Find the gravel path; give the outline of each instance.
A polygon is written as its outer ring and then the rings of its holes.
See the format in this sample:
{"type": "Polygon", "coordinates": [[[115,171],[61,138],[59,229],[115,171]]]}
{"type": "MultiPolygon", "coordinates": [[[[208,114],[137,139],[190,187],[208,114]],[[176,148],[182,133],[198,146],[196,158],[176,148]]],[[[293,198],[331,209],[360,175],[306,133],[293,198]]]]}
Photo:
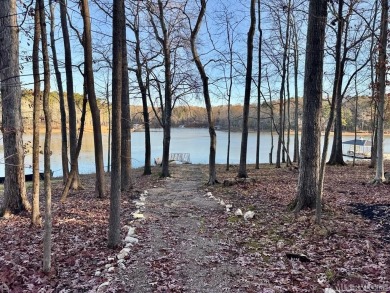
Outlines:
{"type": "Polygon", "coordinates": [[[205,197],[207,190],[207,174],[202,174],[200,166],[192,165],[187,168],[171,167],[171,173],[172,177],[165,179],[164,188],[158,187],[148,190],[145,211],[145,220],[143,224],[140,240],[142,247],[135,255],[137,260],[132,267],[127,277],[131,284],[130,292],[217,292],[232,291],[236,268],[232,265],[221,264],[221,238],[218,233],[210,234],[213,219],[213,215],[223,214],[226,209],[215,200],[205,197]]]}

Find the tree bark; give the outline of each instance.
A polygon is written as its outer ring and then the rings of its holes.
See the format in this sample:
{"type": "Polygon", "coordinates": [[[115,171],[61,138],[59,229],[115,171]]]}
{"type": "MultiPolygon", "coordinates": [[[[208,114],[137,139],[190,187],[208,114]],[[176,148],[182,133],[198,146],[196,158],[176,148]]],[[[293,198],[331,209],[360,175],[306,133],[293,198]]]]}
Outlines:
{"type": "Polygon", "coordinates": [[[276,168],[281,168],[281,152],[283,152],[283,159],[284,157],[284,151],[282,147],[282,143],[284,146],[285,114],[285,103],[284,105],[285,97],[285,87],[287,67],[287,59],[288,55],[290,27],[291,7],[291,0],[289,0],[287,10],[287,21],[285,37],[285,44],[283,52],[282,69],[282,76],[280,89],[279,96],[279,132],[277,148],[276,168]]]}
{"type": "MultiPolygon", "coordinates": [[[[342,99],[341,90],[343,77],[344,63],[344,58],[341,57],[342,44],[342,40],[343,34],[345,27],[345,21],[343,17],[343,11],[344,1],[340,0],[338,3],[339,6],[337,18],[338,18],[338,26],[335,53],[335,61],[336,65],[334,82],[333,89],[333,97],[335,97],[336,105],[336,115],[334,129],[334,133],[332,149],[328,165],[346,165],[343,158],[342,147],[342,99]]],[[[334,111],[332,106],[331,111],[334,111]]]]}
{"type": "Polygon", "coordinates": [[[389,14],[388,16],[389,5],[388,0],[381,0],[382,8],[380,30],[379,48],[378,61],[378,124],[377,135],[377,157],[376,174],[374,179],[374,183],[380,183],[384,181],[384,168],[383,145],[384,126],[385,104],[386,87],[387,65],[387,54],[388,32],[388,28],[389,14]]]}
{"type": "Polygon", "coordinates": [[[33,51],[32,55],[34,87],[33,125],[33,152],[32,156],[33,174],[33,182],[32,215],[31,219],[34,226],[41,226],[40,203],[40,189],[39,166],[40,168],[39,159],[39,148],[40,140],[39,135],[40,131],[39,127],[40,119],[40,111],[41,107],[40,96],[40,84],[39,61],[39,46],[41,29],[40,28],[40,17],[39,4],[37,1],[35,6],[34,25],[34,30],[33,51]]]}
{"type": "Polygon", "coordinates": [[[150,126],[150,120],[148,107],[147,90],[146,86],[142,78],[142,72],[141,49],[141,45],[139,29],[139,2],[137,2],[137,9],[134,22],[133,29],[134,34],[135,38],[135,47],[136,69],[136,76],[138,84],[141,94],[143,111],[143,115],[145,136],[145,149],[144,166],[144,170],[143,175],[151,175],[151,149],[150,126]]]}
{"type": "Polygon", "coordinates": [[[122,35],[122,50],[123,50],[121,58],[122,60],[121,64],[122,66],[122,79],[121,77],[122,84],[121,115],[122,115],[121,124],[121,190],[128,190],[132,187],[131,170],[132,166],[131,161],[131,119],[130,115],[129,92],[129,77],[128,70],[126,34],[126,27],[127,26],[123,25],[122,30],[123,30],[122,35]]]}
{"type": "Polygon", "coordinates": [[[50,147],[51,143],[51,133],[52,129],[51,122],[51,112],[49,100],[50,90],[50,75],[48,47],[47,33],[45,17],[45,7],[44,0],[39,0],[40,16],[40,23],[42,35],[41,37],[43,61],[44,77],[43,107],[46,128],[45,131],[44,154],[44,182],[45,204],[45,219],[44,226],[43,249],[43,271],[47,273],[51,270],[51,252],[52,240],[51,242],[52,226],[51,201],[51,172],[50,161],[51,151],[50,147]]]}
{"type": "Polygon", "coordinates": [[[249,111],[250,101],[251,88],[252,78],[253,54],[253,42],[256,23],[255,7],[256,2],[255,0],[251,0],[250,10],[250,14],[251,18],[249,32],[248,30],[247,49],[247,59],[246,76],[245,91],[243,111],[243,124],[241,145],[240,156],[240,162],[238,176],[240,178],[244,178],[248,177],[246,167],[247,152],[248,130],[249,111]]]}
{"type": "Polygon", "coordinates": [[[68,150],[67,127],[67,122],[64,98],[64,94],[63,90],[62,79],[58,64],[56,46],[54,33],[54,29],[55,23],[54,24],[55,16],[53,0],[49,0],[50,12],[50,41],[52,52],[53,65],[54,67],[56,78],[58,90],[60,107],[61,123],[61,136],[62,142],[61,154],[62,164],[63,182],[65,183],[67,177],[69,173],[68,156],[68,150]]]}
{"type": "Polygon", "coordinates": [[[327,15],[327,0],[310,0],[309,9],[309,17],[307,33],[306,54],[304,85],[303,117],[299,171],[298,191],[294,206],[295,213],[302,209],[307,208],[314,208],[316,205],[316,200],[320,203],[317,198],[319,187],[320,148],[321,130],[320,126],[321,122],[323,65],[324,51],[325,31],[327,15]]]}
{"type": "Polygon", "coordinates": [[[257,97],[257,130],[256,151],[256,169],[259,169],[260,167],[259,163],[260,159],[260,130],[261,122],[260,124],[261,104],[261,82],[262,74],[261,76],[262,58],[261,54],[262,50],[262,36],[263,32],[261,26],[261,5],[260,0],[258,0],[258,24],[259,38],[258,59],[258,69],[259,71],[258,76],[257,97]]]}
{"type": "Polygon", "coordinates": [[[207,114],[209,130],[210,139],[209,162],[209,177],[208,184],[211,185],[218,183],[216,172],[216,166],[215,162],[216,154],[216,144],[217,142],[212,108],[209,90],[208,76],[207,75],[204,66],[201,61],[196,47],[196,42],[198,33],[200,29],[201,24],[206,11],[206,0],[201,0],[201,8],[194,28],[191,32],[191,37],[190,39],[192,55],[199,73],[202,81],[204,98],[207,114]]]}
{"type": "Polygon", "coordinates": [[[295,105],[294,112],[294,149],[293,162],[298,162],[299,160],[299,121],[298,116],[299,118],[298,109],[299,111],[298,94],[298,76],[299,60],[299,56],[298,35],[297,30],[295,22],[294,23],[294,28],[293,26],[294,32],[293,40],[294,46],[294,51],[293,55],[294,59],[294,97],[295,95],[294,102],[294,107],[295,105]]]}
{"type": "MultiPolygon", "coordinates": [[[[377,72],[375,66],[375,57],[376,45],[375,47],[376,41],[376,34],[372,33],[371,37],[370,54],[371,52],[370,65],[371,91],[371,114],[372,128],[371,139],[372,143],[371,150],[371,158],[369,167],[373,169],[376,165],[376,158],[377,148],[376,149],[377,142],[377,102],[375,98],[376,95],[375,86],[377,79],[377,72]]],[[[376,19],[378,10],[378,0],[375,0],[374,9],[374,13],[373,26],[371,29],[374,31],[376,23],[376,19]]]]}
{"type": "Polygon", "coordinates": [[[8,0],[6,1],[0,1],[0,75],[1,84],[2,110],[2,126],[5,168],[4,197],[3,206],[0,211],[0,215],[6,216],[11,213],[18,213],[31,207],[26,195],[24,169],[24,159],[22,135],[23,131],[21,112],[21,89],[19,67],[19,30],[17,22],[16,0],[8,0]]]}
{"type": "Polygon", "coordinates": [[[158,19],[161,27],[162,35],[161,37],[157,32],[157,29],[152,19],[152,24],[154,28],[157,40],[158,40],[162,47],[163,54],[164,74],[165,81],[164,96],[164,102],[162,122],[163,128],[163,145],[162,164],[162,168],[161,177],[170,177],[169,168],[169,157],[171,134],[171,127],[172,105],[172,87],[171,81],[172,77],[171,62],[171,50],[170,46],[169,33],[165,23],[164,6],[161,0],[158,0],[158,19]]]}
{"type": "Polygon", "coordinates": [[[73,79],[72,58],[70,41],[67,18],[67,7],[66,0],[60,0],[60,12],[61,26],[63,38],[64,45],[65,65],[66,79],[67,93],[68,115],[69,125],[69,138],[70,160],[71,165],[73,165],[75,170],[75,175],[72,182],[72,189],[78,189],[81,184],[79,179],[78,168],[78,164],[76,156],[76,150],[78,142],[77,139],[77,120],[73,86],[73,79]]]}
{"type": "Polygon", "coordinates": [[[114,0],[113,5],[113,52],[112,87],[112,123],[113,127],[112,132],[112,161],[111,182],[110,205],[109,230],[108,237],[108,247],[115,248],[119,246],[120,242],[120,209],[121,187],[121,107],[122,103],[121,100],[123,91],[122,90],[123,83],[122,79],[124,75],[123,74],[122,69],[124,37],[123,31],[125,23],[124,10],[124,0],[114,0]]]}
{"type": "Polygon", "coordinates": [[[84,53],[86,73],[85,71],[86,78],[88,99],[91,111],[93,127],[94,137],[95,156],[96,172],[96,189],[98,198],[105,198],[105,178],[103,158],[102,135],[100,117],[100,112],[97,101],[94,84],[93,62],[92,55],[92,45],[91,26],[88,0],[82,0],[81,3],[82,14],[84,26],[84,53]]]}

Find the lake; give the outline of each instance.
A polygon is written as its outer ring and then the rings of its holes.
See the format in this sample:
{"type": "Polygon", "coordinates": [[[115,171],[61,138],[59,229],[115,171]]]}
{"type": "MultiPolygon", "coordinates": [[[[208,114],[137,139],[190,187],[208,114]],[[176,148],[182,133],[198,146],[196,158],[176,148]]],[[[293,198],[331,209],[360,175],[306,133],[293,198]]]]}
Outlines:
{"type": "MultiPolygon", "coordinates": [[[[170,153],[190,153],[191,163],[207,164],[209,151],[209,136],[208,129],[192,128],[173,128],[171,134],[171,142],[170,153]]],[[[93,134],[92,132],[85,132],[83,139],[83,146],[80,154],[79,163],[80,172],[86,174],[95,172],[93,134]]],[[[144,132],[132,132],[132,164],[134,168],[143,167],[144,157],[144,132]]],[[[54,172],[54,176],[62,176],[61,161],[61,133],[52,133],[52,145],[51,168],[54,172]]],[[[216,163],[221,164],[226,164],[227,141],[228,133],[224,131],[217,131],[217,148],[216,163]]],[[[152,163],[156,157],[162,157],[162,146],[163,134],[162,129],[152,129],[151,135],[152,153],[152,163]]],[[[241,133],[235,131],[231,136],[230,164],[239,164],[241,141],[241,133]]],[[[271,144],[271,135],[269,132],[261,133],[260,158],[260,163],[268,163],[271,144]]],[[[249,133],[248,142],[248,150],[247,163],[255,163],[256,157],[256,133],[249,133]]],[[[32,173],[32,166],[31,145],[29,145],[25,159],[25,173],[32,173]]],[[[0,145],[0,176],[4,176],[3,144],[1,140],[0,145]]],[[[103,134],[104,159],[104,163],[107,167],[107,148],[108,134],[103,134]]],[[[384,149],[386,153],[390,153],[390,139],[386,136],[384,149]]],[[[32,140],[32,135],[26,134],[23,137],[24,144],[32,140]]],[[[277,136],[274,134],[274,163],[277,144],[277,136]]],[[[291,153],[293,150],[293,136],[290,137],[291,153]]],[[[41,134],[41,145],[43,149],[44,138],[44,134],[41,134]]],[[[41,169],[43,169],[43,155],[41,155],[41,169]]],[[[366,135],[364,138],[369,139],[366,135]]]]}

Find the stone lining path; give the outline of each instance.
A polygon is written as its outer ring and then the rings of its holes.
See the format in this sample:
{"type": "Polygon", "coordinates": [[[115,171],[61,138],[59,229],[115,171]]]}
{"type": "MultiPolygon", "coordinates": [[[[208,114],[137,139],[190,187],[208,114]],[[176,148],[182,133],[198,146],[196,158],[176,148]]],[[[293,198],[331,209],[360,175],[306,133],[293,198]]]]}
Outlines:
{"type": "Polygon", "coordinates": [[[202,174],[200,166],[192,165],[187,168],[171,167],[172,178],[165,179],[164,188],[157,187],[149,190],[144,213],[145,217],[144,222],[139,224],[140,236],[141,249],[132,256],[135,260],[126,277],[126,283],[130,284],[129,292],[228,292],[232,292],[235,275],[239,269],[221,262],[221,252],[220,237],[219,233],[210,234],[210,225],[213,221],[213,217],[225,213],[225,207],[221,205],[215,200],[207,197],[206,175],[202,174]]]}

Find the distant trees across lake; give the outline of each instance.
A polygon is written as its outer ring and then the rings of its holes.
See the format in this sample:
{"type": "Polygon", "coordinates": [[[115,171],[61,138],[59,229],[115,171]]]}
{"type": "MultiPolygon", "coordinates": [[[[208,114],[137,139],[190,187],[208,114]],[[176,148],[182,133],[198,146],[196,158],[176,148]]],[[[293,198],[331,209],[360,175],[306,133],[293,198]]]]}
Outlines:
{"type": "MultiPolygon", "coordinates": [[[[186,127],[203,128],[208,127],[206,108],[192,105],[178,105],[173,109],[172,116],[172,127],[186,127]]],[[[371,106],[372,102],[371,97],[358,97],[357,128],[358,132],[371,132],[372,128],[372,113],[371,106]]],[[[355,114],[355,97],[344,100],[342,111],[343,118],[342,123],[343,127],[343,131],[354,132],[355,114]]],[[[25,129],[32,125],[32,112],[31,108],[32,98],[32,92],[24,89],[22,103],[22,113],[25,129]]],[[[220,105],[213,108],[216,128],[220,130],[224,130],[228,129],[228,105],[220,105]]],[[[270,104],[263,102],[261,106],[260,126],[262,131],[270,131],[272,120],[270,104]]],[[[242,124],[242,104],[231,105],[231,127],[233,131],[240,131],[242,124]]],[[[57,92],[52,92],[50,96],[53,104],[53,127],[60,126],[59,102],[57,92]]],[[[142,105],[131,105],[130,107],[132,123],[143,125],[142,105]]],[[[102,125],[108,127],[109,120],[108,115],[107,102],[103,99],[97,99],[101,114],[101,121],[102,125]]],[[[251,104],[250,110],[249,129],[255,131],[257,124],[256,104],[251,104]]],[[[279,119],[279,101],[275,99],[272,105],[275,125],[278,126],[279,119]]],[[[328,119],[330,106],[324,101],[322,114],[323,128],[328,119]]],[[[82,95],[75,94],[78,121],[81,114],[82,95]]],[[[150,124],[152,128],[159,128],[160,126],[151,108],[150,110],[150,124]]],[[[302,104],[302,98],[299,99],[298,121],[299,127],[301,126],[302,104]]],[[[92,119],[88,108],[86,119],[86,125],[92,125],[92,119]]],[[[385,131],[390,131],[390,120],[385,120],[385,131]]],[[[295,127],[293,118],[290,122],[291,130],[295,127]]],[[[292,97],[289,103],[293,103],[292,97]]],[[[44,117],[40,120],[44,123],[44,117]]]]}

